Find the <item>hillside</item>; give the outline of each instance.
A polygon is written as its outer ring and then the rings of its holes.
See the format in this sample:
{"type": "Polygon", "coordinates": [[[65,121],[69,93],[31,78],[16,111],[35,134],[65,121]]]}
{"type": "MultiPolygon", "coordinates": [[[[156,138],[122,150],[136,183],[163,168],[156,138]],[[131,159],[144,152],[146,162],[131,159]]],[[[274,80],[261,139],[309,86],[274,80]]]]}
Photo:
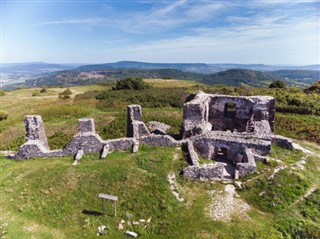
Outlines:
{"type": "Polygon", "coordinates": [[[223,63],[214,64],[198,63],[152,63],[148,62],[126,61],[119,61],[121,62],[99,64],[85,65],[78,67],[77,70],[84,71],[95,71],[104,70],[112,68],[118,68],[152,69],[162,69],[166,68],[175,69],[197,73],[208,74],[215,73],[221,71],[232,69],[244,69],[260,71],[265,71],[288,70],[320,70],[320,65],[299,66],[277,65],[253,64],[245,64],[223,63]]]}
{"type": "Polygon", "coordinates": [[[31,87],[54,86],[73,86],[91,84],[101,83],[129,77],[150,78],[174,79],[187,80],[196,80],[202,77],[204,75],[190,72],[185,72],[180,70],[174,69],[133,69],[127,68],[129,69],[108,69],[97,71],[78,71],[74,70],[70,71],[61,71],[57,72],[50,76],[42,77],[36,79],[25,81],[27,82],[5,87],[8,89],[12,89],[18,87],[31,87]]]}
{"type": "MultiPolygon", "coordinates": [[[[258,172],[243,179],[241,188],[235,188],[233,182],[226,184],[216,181],[191,181],[179,175],[186,162],[185,154],[178,148],[164,148],[140,147],[138,153],[124,152],[114,152],[109,154],[106,159],[100,160],[97,154],[86,154],[76,167],[72,165],[73,157],[43,159],[42,158],[17,161],[5,159],[0,152],[0,208],[1,212],[0,225],[0,235],[5,234],[6,238],[19,239],[40,238],[97,238],[97,228],[102,225],[107,225],[106,234],[100,238],[128,238],[124,231],[129,229],[138,233],[140,238],[176,238],[193,238],[197,239],[210,238],[319,238],[320,234],[319,190],[320,148],[319,116],[276,113],[276,133],[303,140],[318,142],[318,145],[301,141],[295,141],[310,151],[310,153],[273,147],[270,162],[266,164],[258,163],[258,172]],[[106,193],[118,196],[117,217],[113,217],[113,203],[105,202],[106,215],[101,215],[101,201],[98,197],[98,193],[106,193]],[[121,219],[125,220],[124,230],[117,229],[121,219]],[[179,201],[173,193],[177,193],[185,200],[179,201]],[[174,173],[174,189],[172,189],[172,178],[167,178],[174,173]]],[[[126,133],[126,107],[128,103],[138,103],[143,105],[143,118],[145,122],[156,120],[173,126],[171,133],[178,134],[182,119],[182,105],[187,94],[201,90],[211,93],[245,95],[274,95],[283,107],[298,103],[304,103],[316,108],[320,101],[317,94],[307,95],[298,89],[261,89],[249,87],[205,86],[192,81],[150,79],[146,82],[152,85],[153,91],[149,89],[141,91],[111,91],[111,86],[99,85],[71,87],[71,99],[59,99],[58,95],[66,88],[50,88],[36,96],[31,95],[40,88],[22,89],[6,92],[1,96],[2,110],[9,112],[9,119],[0,122],[0,132],[1,150],[15,150],[25,141],[23,117],[27,114],[42,114],[49,143],[51,149],[63,148],[77,130],[77,118],[94,118],[97,132],[105,139],[123,137],[126,133]]]]}
{"type": "Polygon", "coordinates": [[[224,71],[208,75],[183,71],[175,69],[139,69],[124,68],[120,69],[106,69],[98,71],[60,71],[50,76],[42,77],[32,80],[28,80],[23,84],[10,86],[11,88],[19,86],[22,87],[31,87],[54,86],[71,86],[93,84],[116,80],[122,78],[133,77],[161,79],[195,80],[205,84],[224,84],[230,86],[238,86],[244,84],[255,86],[267,86],[273,81],[277,80],[278,78],[263,72],[241,69],[236,69],[224,71]]]}
{"type": "Polygon", "coordinates": [[[310,93],[315,93],[320,94],[320,81],[317,82],[311,86],[304,90],[304,92],[309,94],[310,93]]]}
{"type": "Polygon", "coordinates": [[[276,71],[272,71],[268,73],[283,80],[283,81],[287,82],[291,85],[301,86],[303,87],[314,83],[319,80],[320,80],[320,71],[316,70],[280,70],[276,71]]]}
{"type": "Polygon", "coordinates": [[[13,89],[20,87],[65,86],[71,86],[100,83],[128,77],[173,79],[190,80],[195,80],[207,84],[226,84],[232,86],[237,86],[244,84],[255,86],[266,86],[276,80],[283,80],[287,85],[305,88],[319,79],[320,70],[308,70],[311,69],[317,69],[317,65],[313,66],[271,66],[260,64],[228,64],[180,63],[156,63],[125,61],[120,62],[91,65],[83,65],[76,68],[76,64],[65,65],[61,64],[34,63],[26,64],[4,64],[4,69],[1,81],[4,85],[3,89],[13,89]]]}
{"type": "Polygon", "coordinates": [[[201,80],[202,83],[207,84],[221,84],[231,86],[239,86],[243,84],[247,85],[256,86],[266,86],[270,84],[272,82],[279,79],[280,78],[276,77],[264,72],[250,70],[244,69],[233,69],[229,70],[223,71],[217,73],[204,76],[201,80]]]}

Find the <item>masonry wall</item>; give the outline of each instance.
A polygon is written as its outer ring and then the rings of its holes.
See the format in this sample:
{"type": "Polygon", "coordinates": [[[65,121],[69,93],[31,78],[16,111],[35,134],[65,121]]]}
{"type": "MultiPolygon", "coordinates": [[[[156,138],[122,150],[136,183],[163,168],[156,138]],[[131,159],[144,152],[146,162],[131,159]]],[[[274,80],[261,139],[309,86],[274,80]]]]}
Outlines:
{"type": "Polygon", "coordinates": [[[255,122],[259,122],[261,121],[268,122],[269,126],[268,127],[271,134],[274,130],[275,101],[273,97],[265,96],[254,96],[250,97],[207,94],[200,92],[191,101],[184,104],[184,114],[183,133],[183,137],[186,138],[212,131],[223,131],[230,130],[230,131],[258,133],[264,130],[265,124],[255,124],[255,122]],[[230,105],[234,105],[234,113],[227,110],[231,108],[230,105]]]}

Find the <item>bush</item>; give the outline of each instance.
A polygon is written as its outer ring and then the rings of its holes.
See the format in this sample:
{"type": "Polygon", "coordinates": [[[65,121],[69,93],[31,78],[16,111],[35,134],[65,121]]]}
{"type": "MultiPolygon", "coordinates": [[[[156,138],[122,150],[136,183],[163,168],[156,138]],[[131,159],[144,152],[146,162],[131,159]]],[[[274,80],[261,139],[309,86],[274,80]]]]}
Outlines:
{"type": "Polygon", "coordinates": [[[38,91],[34,91],[32,94],[32,97],[40,96],[40,93],[38,91]]]}
{"type": "Polygon", "coordinates": [[[64,90],[63,92],[59,93],[59,98],[62,99],[66,99],[70,98],[70,96],[72,93],[73,92],[69,89],[64,90]]]}
{"type": "Polygon", "coordinates": [[[0,90],[0,96],[4,96],[5,94],[6,93],[2,90],[0,90]]]}
{"type": "Polygon", "coordinates": [[[118,81],[117,80],[116,86],[111,89],[115,90],[141,90],[149,88],[149,86],[140,78],[125,78],[127,79],[122,79],[118,81]]]}
{"type": "Polygon", "coordinates": [[[136,91],[127,90],[117,91],[106,91],[102,92],[96,96],[96,99],[100,101],[98,108],[102,109],[115,108],[126,108],[130,104],[139,104],[143,107],[153,108],[166,107],[175,107],[182,108],[183,106],[184,100],[189,93],[187,92],[185,88],[174,89],[170,88],[159,88],[156,90],[151,89],[147,89],[136,91]]]}
{"type": "Polygon", "coordinates": [[[44,93],[48,90],[46,88],[42,88],[40,91],[40,93],[44,93]]]}
{"type": "Polygon", "coordinates": [[[274,82],[272,82],[269,86],[269,88],[285,88],[285,83],[282,81],[278,80],[274,82]]]}
{"type": "Polygon", "coordinates": [[[9,114],[8,113],[4,111],[0,111],[0,121],[6,120],[8,118],[9,114]]]}

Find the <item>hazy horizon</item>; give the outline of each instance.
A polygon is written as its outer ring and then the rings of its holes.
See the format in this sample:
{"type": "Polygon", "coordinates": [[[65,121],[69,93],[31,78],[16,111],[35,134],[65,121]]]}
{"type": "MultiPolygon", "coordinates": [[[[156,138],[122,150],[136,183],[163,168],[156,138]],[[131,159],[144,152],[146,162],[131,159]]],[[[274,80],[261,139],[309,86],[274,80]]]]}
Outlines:
{"type": "Polygon", "coordinates": [[[134,61],[158,63],[254,64],[277,65],[313,65],[320,64],[320,22],[320,1],[292,1],[286,0],[266,1],[189,1],[185,0],[173,1],[70,1],[66,2],[58,1],[29,1],[1,0],[1,63],[14,63],[43,62],[61,64],[98,64],[122,61],[134,61]]]}

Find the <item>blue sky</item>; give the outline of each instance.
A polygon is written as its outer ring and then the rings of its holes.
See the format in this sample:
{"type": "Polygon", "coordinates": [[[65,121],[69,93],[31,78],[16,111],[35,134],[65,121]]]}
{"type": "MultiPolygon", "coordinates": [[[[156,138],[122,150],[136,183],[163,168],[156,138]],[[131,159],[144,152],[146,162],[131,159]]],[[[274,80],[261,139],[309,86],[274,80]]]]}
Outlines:
{"type": "Polygon", "coordinates": [[[174,1],[148,0],[127,1],[119,0],[65,1],[61,0],[56,1],[1,0],[1,61],[6,63],[13,62],[30,62],[39,61],[59,63],[93,63],[114,62],[124,60],[129,60],[153,62],[193,62],[216,63],[252,63],[301,65],[320,64],[320,1],[294,1],[280,0],[240,1],[180,0],[174,1]]]}

